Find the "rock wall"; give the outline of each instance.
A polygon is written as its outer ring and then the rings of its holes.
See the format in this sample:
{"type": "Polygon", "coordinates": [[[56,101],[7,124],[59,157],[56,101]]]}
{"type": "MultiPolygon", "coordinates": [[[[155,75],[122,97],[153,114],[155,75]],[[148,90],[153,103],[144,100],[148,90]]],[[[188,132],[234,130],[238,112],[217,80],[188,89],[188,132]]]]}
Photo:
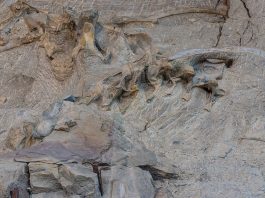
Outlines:
{"type": "Polygon", "coordinates": [[[23,198],[61,198],[65,197],[74,198],[110,198],[149,198],[176,197],[191,198],[198,197],[229,198],[233,197],[244,198],[254,197],[261,198],[265,196],[264,166],[265,118],[265,75],[264,71],[265,55],[263,29],[263,1],[239,0],[177,0],[127,1],[112,0],[82,1],[2,0],[0,8],[0,192],[0,197],[23,198]]]}

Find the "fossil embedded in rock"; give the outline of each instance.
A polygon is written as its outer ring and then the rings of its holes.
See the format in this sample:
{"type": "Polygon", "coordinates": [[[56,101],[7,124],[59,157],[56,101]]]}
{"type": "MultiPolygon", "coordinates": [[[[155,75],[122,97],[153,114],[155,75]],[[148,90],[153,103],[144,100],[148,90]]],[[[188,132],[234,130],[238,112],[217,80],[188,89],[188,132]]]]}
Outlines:
{"type": "Polygon", "coordinates": [[[72,72],[73,74],[74,63],[71,57],[65,57],[65,55],[59,55],[55,57],[54,58],[51,62],[52,70],[56,79],[61,81],[66,79],[71,76],[72,72]]]}

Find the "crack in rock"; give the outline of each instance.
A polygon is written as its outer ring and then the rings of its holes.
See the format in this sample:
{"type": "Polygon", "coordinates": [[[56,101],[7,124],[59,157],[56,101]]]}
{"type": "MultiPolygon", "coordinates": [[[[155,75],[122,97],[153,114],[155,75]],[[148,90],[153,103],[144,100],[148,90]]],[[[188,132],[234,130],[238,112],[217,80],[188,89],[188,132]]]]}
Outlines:
{"type": "Polygon", "coordinates": [[[251,36],[247,42],[245,43],[247,44],[253,40],[254,32],[252,27],[251,26],[252,24],[250,20],[248,20],[248,22],[241,36],[240,35],[239,45],[242,46],[242,41],[244,36],[247,32],[250,27],[251,27],[251,36]]]}
{"type": "Polygon", "coordinates": [[[219,28],[219,32],[217,36],[217,41],[214,47],[218,47],[222,34],[223,29],[225,21],[224,23],[220,24],[219,28]]]}
{"type": "Polygon", "coordinates": [[[240,0],[242,3],[246,11],[249,18],[251,18],[251,16],[249,8],[247,6],[246,2],[244,0],[240,0]]]}
{"type": "Polygon", "coordinates": [[[144,166],[139,166],[139,168],[140,168],[147,171],[151,174],[153,179],[155,180],[170,179],[181,179],[181,176],[177,174],[171,173],[166,172],[153,167],[149,165],[142,165],[144,166]]]}

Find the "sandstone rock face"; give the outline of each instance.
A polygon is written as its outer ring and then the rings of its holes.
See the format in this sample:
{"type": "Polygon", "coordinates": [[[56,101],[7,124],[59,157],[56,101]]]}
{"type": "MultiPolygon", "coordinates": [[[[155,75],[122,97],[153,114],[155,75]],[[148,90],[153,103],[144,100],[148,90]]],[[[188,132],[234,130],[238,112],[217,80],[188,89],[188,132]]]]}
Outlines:
{"type": "Polygon", "coordinates": [[[0,168],[1,166],[0,173],[1,182],[0,185],[0,196],[3,197],[22,197],[29,198],[30,196],[28,190],[28,176],[27,167],[25,163],[18,163],[10,161],[6,161],[4,160],[0,162],[0,168]]]}
{"type": "Polygon", "coordinates": [[[93,172],[93,168],[80,165],[76,164],[66,164],[58,166],[57,164],[51,164],[36,162],[30,162],[29,165],[30,182],[31,190],[34,196],[39,197],[51,196],[64,197],[71,197],[75,196],[82,197],[100,197],[100,193],[99,191],[97,174],[93,172]]]}
{"type": "Polygon", "coordinates": [[[265,78],[264,69],[265,57],[263,11],[263,1],[239,0],[179,0],[155,0],[151,1],[109,0],[86,1],[54,0],[3,0],[0,9],[0,197],[21,198],[128,198],[192,198],[196,197],[205,198],[261,198],[265,197],[264,167],[265,117],[265,78]]]}
{"type": "Polygon", "coordinates": [[[81,197],[100,197],[99,187],[98,182],[97,174],[93,173],[93,169],[90,165],[90,167],[86,167],[81,165],[73,164],[75,165],[68,165],[60,166],[59,171],[61,176],[60,178],[61,184],[63,188],[67,193],[67,194],[74,195],[78,195],[81,197]]]}
{"type": "Polygon", "coordinates": [[[106,192],[103,197],[115,197],[119,198],[126,197],[130,198],[133,197],[141,197],[145,198],[150,197],[154,197],[154,188],[152,182],[152,178],[149,172],[141,170],[140,168],[129,167],[129,168],[121,166],[113,166],[110,170],[102,171],[101,175],[102,177],[103,189],[106,189],[106,192]]]}
{"type": "Polygon", "coordinates": [[[47,164],[36,162],[32,162],[34,163],[29,163],[30,182],[31,188],[32,193],[35,194],[45,192],[49,192],[58,191],[62,188],[59,182],[58,183],[59,176],[58,169],[57,165],[51,164],[47,164]]]}

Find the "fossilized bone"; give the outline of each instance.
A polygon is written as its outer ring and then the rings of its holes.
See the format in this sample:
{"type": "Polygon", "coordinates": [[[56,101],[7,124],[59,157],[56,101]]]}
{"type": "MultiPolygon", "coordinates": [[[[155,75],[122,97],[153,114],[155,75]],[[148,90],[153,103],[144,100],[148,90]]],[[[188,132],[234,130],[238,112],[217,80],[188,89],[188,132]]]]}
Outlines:
{"type": "Polygon", "coordinates": [[[230,48],[218,49],[214,48],[212,49],[198,49],[183,51],[170,58],[169,59],[174,66],[181,64],[188,64],[192,65],[196,72],[193,79],[192,84],[189,89],[196,87],[202,88],[208,92],[210,97],[209,101],[205,109],[209,111],[212,105],[215,101],[217,97],[221,97],[225,94],[225,90],[218,88],[218,80],[221,80],[223,77],[224,67],[230,67],[237,58],[245,53],[249,53],[254,54],[260,56],[260,55],[264,56],[265,54],[264,52],[250,48],[230,48]],[[204,65],[206,63],[212,65],[223,64],[222,68],[223,68],[218,76],[216,76],[212,79],[206,76],[208,74],[203,74],[200,70],[200,65],[204,65]]]}
{"type": "MultiPolygon", "coordinates": [[[[194,67],[195,67],[200,64],[205,62],[209,62],[212,64],[224,63],[226,67],[230,67],[240,56],[243,56],[248,54],[256,56],[265,58],[265,51],[253,48],[237,47],[230,47],[228,48],[223,48],[217,49],[219,48],[201,49],[195,49],[182,51],[167,59],[172,63],[172,64],[174,68],[178,67],[178,65],[188,64],[194,67]]],[[[221,79],[222,75],[217,78],[221,79]]]]}
{"type": "MultiPolygon", "coordinates": [[[[98,83],[90,92],[89,96],[87,96],[84,103],[88,104],[93,101],[97,100],[98,98],[102,98],[101,106],[107,107],[111,105],[112,101],[116,99],[121,96],[126,96],[130,95],[135,92],[138,91],[138,87],[137,82],[139,82],[141,76],[145,71],[146,67],[150,66],[150,59],[149,54],[145,54],[139,59],[127,64],[123,66],[122,71],[116,73],[106,78],[98,83]]],[[[160,69],[151,71],[155,71],[150,75],[147,74],[147,78],[152,78],[150,82],[155,88],[155,94],[158,89],[159,82],[157,84],[158,79],[158,75],[166,75],[170,78],[169,72],[172,68],[171,64],[165,59],[156,61],[152,64],[158,65],[152,67],[160,69]]]]}
{"type": "Polygon", "coordinates": [[[24,0],[18,0],[18,1],[10,5],[9,8],[12,14],[5,20],[0,22],[0,29],[3,30],[8,24],[9,26],[15,23],[17,19],[26,15],[30,15],[34,13],[40,13],[45,14],[47,15],[48,13],[46,11],[35,8],[26,3],[24,0]]]}
{"type": "Polygon", "coordinates": [[[147,72],[147,78],[148,80],[155,89],[152,96],[147,99],[149,100],[155,96],[159,90],[162,85],[162,78],[168,80],[172,85],[171,89],[167,91],[166,95],[170,95],[175,87],[176,83],[181,81],[185,83],[186,85],[186,89],[187,93],[190,91],[191,87],[191,80],[192,78],[195,74],[194,68],[188,64],[182,64],[177,66],[173,66],[167,59],[168,58],[163,58],[159,60],[154,61],[156,62],[155,63],[149,66],[147,72]]]}
{"type": "MultiPolygon", "coordinates": [[[[179,65],[174,65],[173,69],[175,78],[179,80],[175,82],[180,82],[181,80],[184,84],[184,89],[182,93],[181,98],[185,100],[186,101],[190,100],[191,96],[192,82],[192,78],[193,78],[195,74],[195,70],[194,69],[191,65],[187,64],[183,64],[179,65]]],[[[174,85],[171,90],[167,93],[171,95],[172,92],[174,88],[174,85]]]]}
{"type": "Polygon", "coordinates": [[[4,28],[3,26],[11,25],[11,26],[15,24],[17,19],[19,18],[23,18],[26,26],[28,27],[29,31],[29,32],[25,37],[21,38],[9,38],[11,39],[3,38],[1,39],[1,43],[0,52],[6,51],[20,46],[24,44],[26,44],[37,41],[43,33],[45,24],[46,23],[45,18],[46,15],[41,11],[29,5],[22,0],[19,0],[10,6],[10,9],[13,14],[9,19],[1,23],[1,27],[2,31],[4,28]],[[38,15],[42,15],[39,18],[38,15]]]}
{"type": "Polygon", "coordinates": [[[173,62],[173,64],[177,64],[188,63],[192,64],[197,63],[200,61],[204,61],[208,59],[225,60],[232,62],[230,60],[234,61],[238,59],[238,57],[243,55],[250,54],[261,57],[265,57],[265,51],[260,50],[255,48],[235,47],[228,47],[226,48],[217,48],[201,49],[197,49],[185,50],[177,53],[173,56],[168,58],[168,60],[173,62]]]}
{"type": "Polygon", "coordinates": [[[128,92],[132,92],[137,90],[137,86],[135,85],[138,75],[137,77],[137,72],[139,71],[135,71],[134,65],[130,63],[125,65],[124,64],[121,74],[122,75],[119,83],[116,87],[116,88],[120,88],[124,91],[128,92]]]}
{"type": "Polygon", "coordinates": [[[38,9],[33,7],[28,4],[23,0],[16,0],[18,1],[10,5],[10,9],[16,17],[17,16],[18,16],[27,12],[28,14],[34,12],[40,13],[39,12],[41,11],[39,10],[38,9]]]}
{"type": "Polygon", "coordinates": [[[87,49],[94,53],[97,56],[104,62],[106,62],[106,60],[103,56],[99,51],[95,45],[95,30],[93,24],[88,22],[85,22],[83,27],[83,31],[81,37],[80,37],[77,45],[74,49],[72,55],[73,59],[77,59],[76,58],[80,50],[87,49]]]}
{"type": "Polygon", "coordinates": [[[36,31],[37,29],[37,34],[40,35],[44,34],[46,25],[47,25],[47,15],[43,14],[29,15],[27,14],[23,16],[23,18],[30,32],[36,31]]]}
{"type": "Polygon", "coordinates": [[[79,30],[81,30],[83,27],[85,22],[91,23],[94,27],[97,25],[99,16],[98,10],[92,9],[94,10],[86,10],[82,12],[79,18],[77,24],[79,25],[77,25],[79,30]]]}
{"type": "Polygon", "coordinates": [[[99,82],[90,90],[89,94],[85,98],[80,101],[82,103],[88,104],[100,98],[102,99],[101,104],[102,107],[107,108],[111,105],[113,101],[121,96],[127,96],[139,90],[136,83],[144,69],[146,61],[147,61],[149,56],[145,55],[131,63],[129,63],[123,66],[122,71],[119,71],[105,78],[99,82]]]}
{"type": "Polygon", "coordinates": [[[153,93],[147,100],[151,100],[157,93],[162,85],[162,78],[168,79],[170,81],[175,81],[186,80],[190,78],[194,75],[194,71],[193,67],[189,66],[184,66],[176,71],[173,71],[173,68],[166,58],[163,58],[159,60],[154,60],[150,65],[149,60],[149,54],[145,54],[142,58],[131,63],[124,65],[121,71],[109,76],[98,83],[95,87],[90,90],[90,94],[81,102],[87,104],[100,98],[102,99],[101,106],[106,108],[110,106],[113,101],[121,96],[126,96],[130,95],[136,91],[138,91],[138,87],[137,82],[141,83],[139,80],[142,74],[145,73],[146,77],[149,82],[155,89],[153,93]]]}
{"type": "Polygon", "coordinates": [[[112,53],[110,52],[112,48],[112,43],[117,39],[121,38],[125,40],[128,46],[137,57],[134,59],[139,59],[145,54],[149,54],[149,57],[151,57],[152,51],[152,40],[150,36],[146,33],[142,32],[138,33],[124,33],[118,28],[111,26],[103,26],[96,21],[98,16],[96,12],[92,10],[85,15],[80,17],[80,22],[78,26],[83,25],[83,29],[79,40],[79,44],[76,47],[73,53],[73,59],[75,59],[79,51],[83,49],[88,49],[103,60],[103,62],[109,62],[112,53]]]}
{"type": "Polygon", "coordinates": [[[218,81],[216,80],[209,80],[205,81],[202,81],[199,83],[193,85],[193,89],[194,87],[198,87],[204,89],[208,92],[209,92],[209,100],[206,105],[204,109],[208,111],[210,111],[212,106],[216,100],[217,97],[220,97],[225,95],[225,91],[224,90],[219,88],[218,85],[218,81]]]}
{"type": "Polygon", "coordinates": [[[147,33],[143,32],[138,32],[140,33],[124,33],[124,37],[129,47],[132,51],[135,56],[133,62],[128,64],[123,67],[122,73],[122,77],[120,81],[119,86],[120,87],[129,95],[137,90],[136,82],[139,78],[142,72],[143,74],[146,67],[150,67],[158,63],[158,61],[155,61],[156,59],[155,55],[156,51],[153,46],[152,43],[152,39],[147,33]]]}
{"type": "Polygon", "coordinates": [[[78,31],[81,30],[80,37],[77,45],[74,49],[72,55],[73,59],[75,60],[80,50],[88,50],[101,59],[104,63],[108,63],[110,61],[111,55],[109,51],[101,48],[99,50],[96,42],[96,38],[97,34],[96,29],[98,26],[102,27],[98,22],[98,11],[96,10],[87,10],[89,11],[84,11],[79,18],[78,26],[78,31]],[[105,56],[104,56],[100,50],[104,51],[105,56]]]}
{"type": "Polygon", "coordinates": [[[109,35],[109,32],[114,32],[115,30],[115,28],[108,26],[108,27],[104,25],[104,26],[98,22],[99,15],[98,10],[93,9],[91,10],[87,10],[82,12],[81,15],[78,20],[77,24],[78,33],[79,35],[82,34],[82,30],[83,28],[85,23],[87,22],[93,25],[94,29],[94,43],[96,50],[97,50],[105,57],[106,61],[110,62],[111,54],[109,48],[110,42],[111,44],[111,39],[109,35]]]}
{"type": "Polygon", "coordinates": [[[51,61],[52,69],[54,75],[57,80],[62,81],[68,78],[73,73],[74,63],[72,59],[69,55],[67,57],[67,55],[63,53],[60,53],[55,55],[53,60],[51,61]]]}
{"type": "Polygon", "coordinates": [[[4,43],[1,47],[0,45],[0,53],[6,51],[22,46],[22,45],[31,43],[39,40],[40,38],[40,36],[36,36],[28,35],[26,37],[22,38],[15,38],[10,41],[4,41],[4,43]]]}
{"type": "Polygon", "coordinates": [[[54,53],[57,53],[55,52],[59,51],[59,49],[57,45],[56,46],[55,42],[50,41],[49,35],[50,34],[46,32],[41,38],[40,42],[39,43],[39,47],[43,47],[45,49],[46,55],[50,58],[52,58],[54,53]]]}
{"type": "Polygon", "coordinates": [[[47,29],[48,27],[49,31],[58,32],[63,30],[64,29],[72,29],[74,32],[74,22],[71,15],[67,12],[64,9],[62,14],[49,14],[48,16],[47,25],[47,29]]]}
{"type": "Polygon", "coordinates": [[[159,76],[163,75],[170,80],[171,80],[171,77],[170,72],[171,72],[173,68],[171,64],[166,59],[162,59],[160,60],[154,60],[151,65],[148,66],[147,74],[147,78],[151,85],[155,87],[157,89],[156,87],[159,86],[161,85],[157,85],[157,80],[159,77],[159,76]]]}
{"type": "Polygon", "coordinates": [[[54,75],[57,80],[62,81],[70,77],[73,72],[74,64],[72,57],[72,52],[76,44],[75,25],[72,18],[70,14],[65,12],[61,15],[49,15],[47,25],[44,33],[41,38],[41,41],[39,42],[39,46],[44,48],[47,56],[49,57],[51,63],[51,67],[54,75]]]}
{"type": "Polygon", "coordinates": [[[184,91],[182,98],[186,100],[190,99],[190,93],[191,89],[197,87],[206,90],[209,94],[209,101],[206,106],[205,109],[209,111],[216,98],[224,95],[226,92],[218,87],[218,80],[222,79],[222,75],[215,78],[217,79],[211,79],[203,78],[204,75],[198,76],[196,66],[196,64],[202,64],[207,61],[211,64],[224,64],[224,67],[230,67],[239,56],[245,53],[250,53],[259,56],[265,57],[265,52],[263,51],[250,48],[235,48],[236,50],[229,48],[219,49],[213,48],[215,49],[199,49],[183,51],[170,58],[164,58],[156,59],[153,57],[151,64],[148,63],[148,56],[147,54],[141,59],[135,62],[125,65],[121,71],[109,76],[101,81],[94,87],[91,89],[90,94],[80,102],[88,104],[100,98],[102,99],[101,105],[105,107],[109,107],[113,101],[121,96],[132,93],[137,90],[136,83],[141,74],[145,73],[147,79],[155,89],[151,98],[156,95],[161,86],[161,75],[163,79],[167,79],[172,82],[182,82],[186,83],[186,91],[184,91]],[[194,79],[195,77],[201,77],[196,82],[194,79]]]}
{"type": "Polygon", "coordinates": [[[213,9],[207,8],[185,7],[182,7],[176,8],[173,10],[164,11],[157,12],[151,15],[147,16],[139,17],[119,16],[113,16],[112,19],[111,23],[119,25],[122,25],[132,23],[150,23],[154,24],[158,23],[159,19],[165,18],[170,16],[187,14],[192,13],[202,13],[209,14],[220,15],[226,17],[227,15],[228,5],[223,5],[222,10],[220,6],[218,8],[220,9],[211,8],[213,9]]]}
{"type": "Polygon", "coordinates": [[[149,62],[150,58],[148,53],[146,54],[145,54],[140,58],[136,60],[131,63],[124,65],[122,69],[121,76],[118,86],[115,87],[120,88],[128,94],[125,95],[129,95],[134,92],[138,90],[136,83],[139,78],[144,70],[144,68],[150,64],[149,62]]]}
{"type": "Polygon", "coordinates": [[[71,22],[71,16],[67,13],[65,12],[61,15],[47,14],[49,13],[35,8],[31,6],[24,1],[22,0],[18,0],[18,1],[11,5],[10,8],[14,16],[12,16],[10,20],[7,22],[12,24],[12,20],[15,19],[19,18],[23,18],[26,26],[28,27],[29,31],[28,35],[26,37],[22,38],[12,38],[8,41],[3,42],[3,47],[0,47],[0,52],[15,48],[27,43],[29,43],[37,41],[44,35],[45,29],[49,29],[51,30],[58,31],[65,27],[66,26],[71,22]]]}
{"type": "Polygon", "coordinates": [[[122,89],[115,87],[117,86],[119,82],[119,78],[121,77],[121,72],[119,72],[106,78],[99,82],[93,87],[90,89],[89,94],[82,99],[81,99],[80,103],[83,104],[87,104],[87,105],[94,101],[95,101],[101,98],[101,104],[100,106],[104,108],[109,108],[109,107],[113,101],[114,100],[119,97],[122,93],[122,89]]]}
{"type": "Polygon", "coordinates": [[[150,62],[150,55],[151,54],[147,53],[139,59],[131,63],[124,65],[121,71],[111,75],[98,83],[90,92],[89,96],[87,96],[84,103],[88,104],[93,101],[97,100],[98,98],[102,98],[102,102],[101,105],[106,107],[111,105],[112,101],[121,96],[127,96],[133,93],[138,90],[137,82],[142,74],[146,72],[146,77],[148,81],[155,89],[152,95],[148,99],[152,98],[156,95],[162,84],[162,77],[174,83],[176,81],[181,80],[185,80],[189,77],[194,75],[194,71],[191,66],[182,68],[175,71],[175,76],[173,76],[174,73],[173,68],[166,58],[162,58],[158,60],[152,56],[152,60],[150,62]],[[145,67],[147,70],[145,71],[145,67]]]}
{"type": "Polygon", "coordinates": [[[124,36],[129,46],[132,51],[137,57],[136,59],[142,58],[143,54],[148,57],[147,64],[151,64],[154,58],[155,57],[153,57],[156,52],[155,48],[153,46],[152,42],[152,38],[147,33],[143,32],[140,32],[136,33],[124,33],[124,36]]]}

